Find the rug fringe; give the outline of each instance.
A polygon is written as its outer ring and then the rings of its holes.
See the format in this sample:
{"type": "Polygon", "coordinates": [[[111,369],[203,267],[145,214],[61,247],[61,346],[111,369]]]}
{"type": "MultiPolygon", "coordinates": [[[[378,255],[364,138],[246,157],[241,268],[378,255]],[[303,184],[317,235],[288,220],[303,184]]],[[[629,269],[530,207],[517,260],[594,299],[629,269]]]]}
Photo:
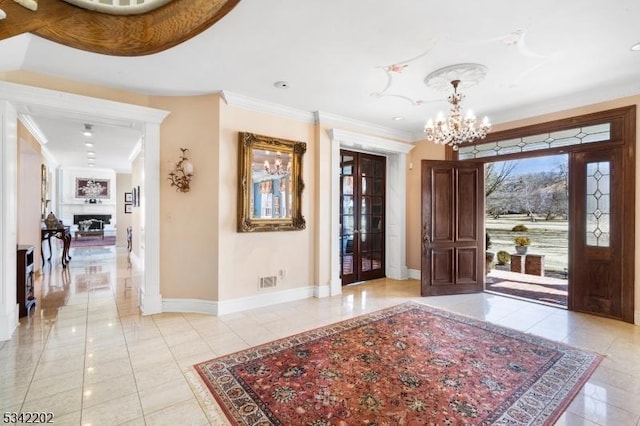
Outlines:
{"type": "Polygon", "coordinates": [[[193,366],[184,369],[183,373],[187,380],[195,396],[201,406],[211,425],[216,426],[233,426],[227,419],[224,413],[206,386],[203,382],[193,366]]]}

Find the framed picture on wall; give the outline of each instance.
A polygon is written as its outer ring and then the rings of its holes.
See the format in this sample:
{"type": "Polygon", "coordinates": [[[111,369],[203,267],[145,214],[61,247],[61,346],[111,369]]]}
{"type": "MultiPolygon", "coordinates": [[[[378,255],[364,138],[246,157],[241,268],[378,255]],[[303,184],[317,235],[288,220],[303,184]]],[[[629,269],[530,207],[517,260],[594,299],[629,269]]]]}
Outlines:
{"type": "Polygon", "coordinates": [[[125,192],[124,195],[124,202],[127,203],[132,203],[133,201],[133,194],[130,192],[125,192]]]}
{"type": "Polygon", "coordinates": [[[131,214],[133,210],[133,204],[125,204],[124,207],[124,213],[129,214],[131,214]]]}
{"type": "Polygon", "coordinates": [[[141,198],[140,187],[138,184],[136,194],[136,206],[140,207],[141,198]]]}
{"type": "Polygon", "coordinates": [[[135,206],[136,206],[137,198],[136,188],[134,186],[132,189],[132,205],[135,206]]]}
{"type": "Polygon", "coordinates": [[[79,178],[75,178],[75,198],[96,199],[110,199],[110,179],[79,178]]]}

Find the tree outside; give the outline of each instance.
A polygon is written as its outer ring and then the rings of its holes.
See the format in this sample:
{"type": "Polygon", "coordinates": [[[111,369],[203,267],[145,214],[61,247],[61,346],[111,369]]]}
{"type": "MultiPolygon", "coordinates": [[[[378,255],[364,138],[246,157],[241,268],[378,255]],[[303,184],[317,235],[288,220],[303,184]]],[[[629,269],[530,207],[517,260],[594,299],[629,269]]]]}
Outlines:
{"type": "Polygon", "coordinates": [[[545,273],[557,276],[566,276],[568,261],[568,161],[567,155],[555,155],[541,158],[489,163],[485,167],[486,228],[491,240],[490,251],[496,253],[502,250],[514,254],[514,238],[520,235],[529,237],[531,241],[529,252],[545,255],[545,273]],[[525,225],[528,231],[515,232],[511,230],[517,225],[525,225]]]}

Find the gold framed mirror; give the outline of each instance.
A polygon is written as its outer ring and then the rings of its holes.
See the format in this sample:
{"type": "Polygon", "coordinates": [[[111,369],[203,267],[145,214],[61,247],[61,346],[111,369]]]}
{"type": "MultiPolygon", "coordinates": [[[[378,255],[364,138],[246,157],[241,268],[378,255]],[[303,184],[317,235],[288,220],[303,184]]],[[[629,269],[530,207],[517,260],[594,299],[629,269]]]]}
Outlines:
{"type": "Polygon", "coordinates": [[[306,150],[306,143],[243,132],[239,132],[239,141],[238,211],[237,226],[238,232],[277,231],[300,230],[305,229],[306,223],[302,214],[301,199],[304,186],[302,175],[303,154],[306,150]]]}

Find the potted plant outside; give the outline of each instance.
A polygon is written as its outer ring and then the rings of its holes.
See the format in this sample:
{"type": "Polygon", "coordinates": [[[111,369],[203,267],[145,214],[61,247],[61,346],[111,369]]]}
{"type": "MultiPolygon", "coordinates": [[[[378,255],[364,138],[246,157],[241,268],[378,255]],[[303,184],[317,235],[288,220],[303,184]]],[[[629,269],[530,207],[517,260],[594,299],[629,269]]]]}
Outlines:
{"type": "Polygon", "coordinates": [[[494,263],[495,253],[493,252],[488,251],[491,246],[491,240],[490,236],[486,231],[485,236],[486,242],[485,247],[486,257],[485,274],[487,274],[491,271],[493,263],[494,263]]]}
{"type": "Polygon", "coordinates": [[[519,254],[523,255],[527,253],[528,247],[530,244],[530,238],[528,237],[522,236],[518,236],[514,238],[516,252],[519,254]]]}

